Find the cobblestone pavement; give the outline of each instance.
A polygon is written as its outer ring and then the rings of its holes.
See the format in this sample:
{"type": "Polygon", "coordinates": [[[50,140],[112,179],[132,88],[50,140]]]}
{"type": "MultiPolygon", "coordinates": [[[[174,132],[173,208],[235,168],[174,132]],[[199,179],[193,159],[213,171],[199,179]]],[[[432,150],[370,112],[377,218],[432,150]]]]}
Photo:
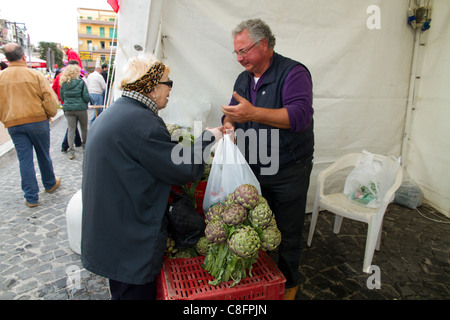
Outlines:
{"type": "MultiPolygon", "coordinates": [[[[428,299],[448,300],[450,296],[450,272],[449,261],[450,240],[449,235],[450,225],[431,221],[422,217],[418,212],[392,204],[385,218],[381,250],[375,253],[373,264],[380,268],[380,289],[369,289],[367,285],[369,276],[361,271],[366,232],[365,224],[344,219],[340,234],[336,235],[332,233],[333,216],[326,212],[320,213],[311,247],[307,247],[305,242],[300,273],[300,289],[297,295],[297,300],[348,299],[378,299],[382,300],[401,299],[405,300],[428,299]]],[[[40,206],[29,209],[24,203],[17,158],[13,156],[5,157],[0,163],[0,300],[110,300],[107,280],[89,272],[82,267],[79,256],[69,248],[65,214],[68,202],[81,187],[82,165],[82,153],[79,149],[74,160],[68,160],[67,155],[60,152],[60,145],[66,129],[65,119],[61,118],[52,123],[51,138],[51,154],[56,174],[62,178],[61,187],[52,194],[45,193],[37,170],[38,180],[40,184],[40,206]],[[79,276],[79,286],[68,286],[70,280],[79,276]]],[[[450,220],[441,215],[434,216],[430,207],[422,206],[419,210],[435,219],[450,220]]],[[[305,221],[304,239],[308,234],[310,214],[305,221]]],[[[276,261],[276,253],[272,256],[276,261]]]]}

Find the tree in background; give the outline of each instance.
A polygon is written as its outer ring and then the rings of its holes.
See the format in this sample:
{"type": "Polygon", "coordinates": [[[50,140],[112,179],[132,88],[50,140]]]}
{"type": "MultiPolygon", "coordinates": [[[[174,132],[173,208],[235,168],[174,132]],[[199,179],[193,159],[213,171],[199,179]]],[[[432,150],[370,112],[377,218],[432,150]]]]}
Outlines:
{"type": "Polygon", "coordinates": [[[64,66],[63,58],[64,56],[63,52],[58,47],[57,43],[51,42],[40,42],[38,43],[39,47],[40,59],[46,60],[48,68],[51,66],[53,67],[52,62],[57,65],[59,69],[63,68],[64,66]],[[50,57],[50,60],[54,59],[54,61],[48,61],[49,59],[50,57]],[[50,53],[50,56],[47,55],[50,53]]]}

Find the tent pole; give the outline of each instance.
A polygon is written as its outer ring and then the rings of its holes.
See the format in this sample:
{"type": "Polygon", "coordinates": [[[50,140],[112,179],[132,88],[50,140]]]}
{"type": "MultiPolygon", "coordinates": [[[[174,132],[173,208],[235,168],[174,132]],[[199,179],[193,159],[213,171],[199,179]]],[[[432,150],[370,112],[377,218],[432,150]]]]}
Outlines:
{"type": "Polygon", "coordinates": [[[110,70],[111,66],[112,54],[113,49],[114,41],[116,38],[116,28],[118,17],[118,15],[116,14],[114,23],[113,36],[111,41],[110,50],[110,54],[108,66],[108,71],[106,85],[107,83],[107,88],[105,96],[104,101],[103,107],[106,108],[105,107],[109,106],[108,100],[109,100],[111,90],[111,86],[114,84],[112,82],[110,87],[109,85],[108,87],[108,83],[111,78],[112,80],[112,77],[110,77],[110,70]]]}
{"type": "Polygon", "coordinates": [[[417,67],[418,55],[419,48],[420,42],[420,29],[414,29],[415,35],[413,53],[413,58],[412,60],[408,95],[407,106],[405,123],[401,154],[401,164],[404,169],[406,165],[406,156],[408,144],[411,135],[410,131],[412,116],[412,112],[415,107],[415,88],[417,67]]]}

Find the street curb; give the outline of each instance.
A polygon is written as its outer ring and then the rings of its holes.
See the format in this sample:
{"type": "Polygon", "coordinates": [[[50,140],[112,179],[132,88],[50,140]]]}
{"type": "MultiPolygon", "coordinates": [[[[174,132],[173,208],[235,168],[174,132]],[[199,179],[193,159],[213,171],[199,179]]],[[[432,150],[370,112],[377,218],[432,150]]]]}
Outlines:
{"type": "MultiPolygon", "coordinates": [[[[12,158],[17,156],[16,155],[15,148],[13,143],[11,139],[0,146],[0,166],[1,166],[12,158]]],[[[63,118],[64,114],[63,110],[59,109],[55,117],[53,118],[51,124],[50,122],[50,127],[62,118],[63,118]]]]}

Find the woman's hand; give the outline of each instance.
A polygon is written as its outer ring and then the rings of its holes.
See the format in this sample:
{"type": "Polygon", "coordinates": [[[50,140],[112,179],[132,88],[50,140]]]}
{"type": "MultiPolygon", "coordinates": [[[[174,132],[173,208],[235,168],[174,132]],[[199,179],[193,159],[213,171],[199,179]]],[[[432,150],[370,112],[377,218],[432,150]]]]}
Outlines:
{"type": "Polygon", "coordinates": [[[206,130],[210,131],[214,136],[216,142],[222,138],[223,136],[224,126],[219,126],[221,127],[211,128],[206,128],[206,130]]]}

